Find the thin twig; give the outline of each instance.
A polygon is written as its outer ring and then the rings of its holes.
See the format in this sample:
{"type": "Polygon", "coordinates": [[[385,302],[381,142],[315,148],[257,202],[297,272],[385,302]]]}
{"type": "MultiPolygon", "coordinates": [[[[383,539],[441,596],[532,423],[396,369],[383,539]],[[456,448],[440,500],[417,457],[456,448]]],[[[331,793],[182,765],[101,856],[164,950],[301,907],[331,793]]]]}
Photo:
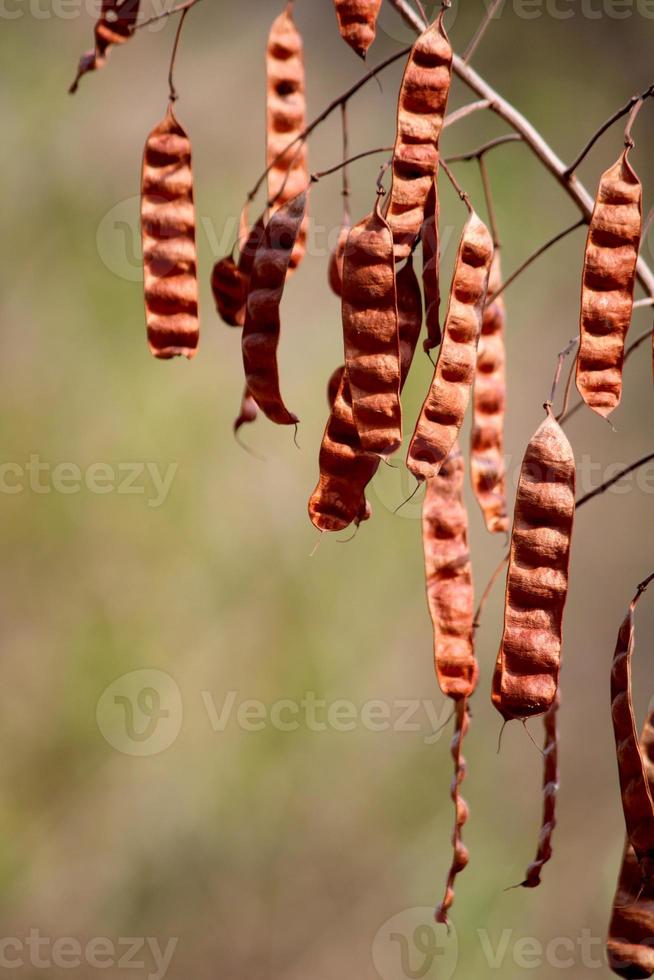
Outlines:
{"type": "Polygon", "coordinates": [[[579,341],[578,336],[574,336],[568,343],[557,355],[557,364],[549,397],[545,404],[551,408],[554,402],[562,371],[563,365],[566,359],[578,345],[579,341]]]}
{"type": "Polygon", "coordinates": [[[565,387],[563,401],[560,413],[557,416],[557,421],[560,425],[565,416],[568,411],[570,396],[572,388],[572,383],[576,373],[576,358],[573,358],[569,371],[565,387]]]}
{"type": "Polygon", "coordinates": [[[477,49],[493,18],[496,11],[502,2],[502,0],[494,0],[484,17],[463,55],[463,60],[465,64],[469,63],[477,49]]]}
{"type": "Polygon", "coordinates": [[[495,138],[475,149],[466,153],[455,155],[447,158],[447,163],[467,162],[480,159],[486,153],[495,148],[510,142],[515,142],[522,141],[521,135],[517,133],[509,133],[495,138]]]}
{"type": "Polygon", "coordinates": [[[189,9],[201,1],[199,0],[185,0],[185,2],[181,3],[176,6],[158,14],[154,15],[147,19],[141,21],[135,25],[134,30],[142,29],[158,21],[189,9]]]}
{"type": "Polygon", "coordinates": [[[500,248],[500,241],[491,187],[490,179],[483,154],[480,154],[477,158],[481,177],[492,239],[495,250],[500,248]]]}
{"type": "Polygon", "coordinates": [[[443,125],[444,129],[466,118],[472,114],[490,108],[490,102],[486,99],[482,99],[465,105],[447,115],[444,120],[443,125]]]}
{"type": "Polygon", "coordinates": [[[350,188],[348,168],[349,144],[349,136],[348,113],[347,103],[343,103],[341,107],[342,143],[342,157],[343,161],[342,168],[343,172],[342,177],[343,219],[343,224],[349,226],[351,223],[351,219],[349,202],[350,198],[350,188]]]}
{"type": "Polygon", "coordinates": [[[392,152],[394,148],[392,145],[388,147],[380,147],[362,152],[355,155],[346,160],[344,160],[325,170],[316,172],[311,174],[311,179],[315,182],[340,170],[359,160],[384,152],[392,152]]]}
{"type": "Polygon", "coordinates": [[[633,305],[633,309],[637,309],[654,305],[654,297],[647,297],[636,301],[633,305]]]}
{"type": "Polygon", "coordinates": [[[188,6],[182,12],[176,33],[171,58],[168,77],[169,91],[169,101],[171,104],[178,100],[179,97],[174,84],[174,70],[182,32],[186,17],[191,8],[188,6]]]}
{"type": "Polygon", "coordinates": [[[576,158],[564,171],[564,177],[567,179],[571,177],[578,168],[595,144],[606,131],[616,122],[628,114],[639,101],[642,101],[654,94],[654,85],[650,85],[649,88],[639,95],[632,96],[624,106],[612,114],[599,128],[593,135],[576,158]]]}
{"type": "Polygon", "coordinates": [[[442,157],[439,161],[439,165],[444,171],[461,200],[464,202],[469,212],[472,213],[473,209],[468,195],[462,188],[447,164],[442,157]]]}
{"type": "Polygon", "coordinates": [[[568,235],[587,222],[582,218],[559,233],[550,239],[527,257],[521,264],[500,286],[486,301],[487,307],[496,300],[498,296],[522,274],[532,263],[553,246],[568,235]]]}
{"type": "Polygon", "coordinates": [[[577,509],[595,497],[603,493],[622,478],[634,470],[642,466],[654,458],[654,451],[643,457],[626,467],[609,480],[606,481],[597,488],[581,497],[576,503],[577,509]]]}

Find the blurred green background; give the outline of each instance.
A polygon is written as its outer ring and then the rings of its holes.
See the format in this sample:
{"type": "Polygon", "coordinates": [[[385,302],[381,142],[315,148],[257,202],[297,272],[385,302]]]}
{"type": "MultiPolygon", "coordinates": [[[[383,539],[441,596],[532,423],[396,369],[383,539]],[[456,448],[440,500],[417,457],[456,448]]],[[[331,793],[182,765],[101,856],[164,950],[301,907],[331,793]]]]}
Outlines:
{"type": "MultiPolygon", "coordinates": [[[[559,822],[552,861],[537,892],[509,891],[534,855],[540,818],[540,755],[521,726],[508,726],[497,755],[500,720],[489,701],[490,676],[501,631],[502,584],[493,593],[478,640],[481,680],[467,746],[470,868],[459,878],[451,938],[438,932],[441,955],[431,956],[425,925],[450,863],[449,728],[427,737],[450,713],[433,679],[430,626],[423,591],[418,497],[395,516],[392,512],[413,487],[404,470],[382,467],[370,494],[375,516],[347,546],[318,538],[306,515],[326,412],[325,383],[342,356],[338,303],[326,286],[327,247],[340,221],[339,177],[326,178],[312,193],[313,241],[310,255],[284,295],[281,370],[286,401],[302,418],[297,451],[290,432],[261,420],[243,435],[265,462],[243,453],[230,434],[242,387],[239,336],[217,321],[208,285],[211,263],[229,247],[242,201],[263,166],[265,36],[281,2],[208,0],[189,15],[178,62],[179,116],[193,138],[202,282],[202,343],[196,362],[157,362],[147,353],[138,262],[137,203],[142,145],[164,110],[173,24],[141,34],[67,97],[79,55],[90,46],[93,18],[85,5],[7,1],[0,36],[3,199],[0,308],[5,339],[0,368],[2,463],[12,463],[0,501],[3,549],[0,598],[4,635],[0,692],[0,933],[1,972],[27,978],[44,976],[26,942],[33,929],[50,942],[39,950],[51,977],[93,976],[98,965],[52,944],[69,936],[83,946],[105,936],[104,976],[159,977],[150,945],[125,962],[124,937],[145,937],[174,953],[165,973],[169,978],[440,978],[610,975],[582,958],[582,936],[593,938],[592,957],[601,955],[623,836],[608,700],[609,669],[617,628],[637,582],[651,570],[653,468],[579,513],[565,628],[559,822]],[[354,730],[320,729],[302,712],[296,731],[281,731],[269,715],[274,705],[308,697],[331,705],[343,698],[357,706],[354,730]],[[65,463],[115,475],[107,493],[55,490],[52,468],[65,463]],[[173,475],[169,494],[157,501],[144,463],[173,475]],[[238,706],[255,699],[265,723],[238,722],[238,706]],[[392,724],[364,724],[372,702],[383,702],[392,724]],[[25,468],[32,457],[46,465],[36,492],[25,468]],[[130,463],[140,475],[131,494],[120,484],[130,463]],[[398,722],[406,702],[413,704],[412,732],[398,722]]],[[[564,159],[571,159],[605,117],[652,80],[653,21],[626,3],[505,4],[475,57],[474,66],[529,117],[564,159]]],[[[581,229],[555,248],[507,291],[510,412],[506,438],[513,480],[549,387],[557,353],[576,332],[584,234],[581,229]]],[[[508,144],[488,157],[507,270],[578,215],[566,196],[521,144],[508,144]]],[[[627,463],[650,450],[654,406],[649,344],[629,362],[614,431],[586,410],[568,424],[586,490],[600,483],[612,461],[627,463]]],[[[361,75],[363,67],[338,36],[331,2],[297,0],[296,19],[305,39],[310,117],[361,75]]],[[[350,106],[352,153],[392,141],[400,63],[357,96],[350,106]]],[[[637,707],[641,718],[654,688],[652,601],[645,599],[638,614],[637,707]]],[[[645,106],[636,125],[633,163],[643,179],[646,209],[654,202],[654,105],[645,106]]],[[[477,589],[480,593],[505,544],[485,533],[476,504],[470,499],[471,541],[477,589]]],[[[497,118],[479,113],[444,134],[444,153],[465,151],[506,130],[497,118]]],[[[456,2],[447,22],[456,50],[464,49],[485,9],[482,1],[456,2]]],[[[622,147],[621,124],[607,133],[580,170],[590,190],[622,147]]],[[[340,159],[337,114],[310,140],[310,167],[322,170],[340,159]]],[[[448,278],[465,209],[443,186],[444,275],[448,278]]],[[[371,65],[410,40],[409,32],[385,3],[371,65]]],[[[352,168],[354,218],[370,210],[379,157],[352,168]]],[[[404,399],[407,421],[415,417],[432,370],[419,354],[404,399]]],[[[463,163],[456,172],[484,214],[476,167],[463,163]]],[[[635,312],[632,337],[651,324],[651,310],[635,312]]],[[[455,80],[451,108],[471,98],[455,80]]]]}

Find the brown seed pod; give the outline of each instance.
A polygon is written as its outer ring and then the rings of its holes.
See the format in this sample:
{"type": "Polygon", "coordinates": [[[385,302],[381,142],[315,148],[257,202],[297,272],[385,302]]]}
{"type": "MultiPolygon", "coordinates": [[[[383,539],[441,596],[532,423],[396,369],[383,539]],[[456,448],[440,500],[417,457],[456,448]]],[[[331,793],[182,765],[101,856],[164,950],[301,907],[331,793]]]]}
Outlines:
{"type": "Polygon", "coordinates": [[[106,64],[108,50],[110,46],[124,43],[131,38],[138,18],[140,0],[102,0],[100,16],[95,26],[95,44],[94,49],[84,54],[80,60],[76,77],[69,89],[69,93],[73,94],[77,91],[81,78],[89,72],[102,68],[106,64]]]}
{"type": "Polygon", "coordinates": [[[387,457],[399,448],[402,438],[402,416],[400,400],[400,364],[397,303],[392,235],[389,226],[381,214],[378,198],[374,211],[350,231],[344,253],[342,313],[346,368],[352,400],[352,407],[361,445],[365,451],[387,457]]]}
{"type": "Polygon", "coordinates": [[[211,286],[218,313],[228,326],[242,327],[245,321],[247,296],[252,268],[256,251],[263,239],[265,226],[263,215],[248,232],[247,228],[241,230],[238,240],[242,243],[238,263],[236,263],[232,255],[225,256],[214,265],[211,280],[211,286]]]}
{"type": "Polygon", "coordinates": [[[346,242],[350,232],[350,228],[349,224],[344,222],[341,227],[336,245],[330,256],[328,268],[328,280],[330,287],[337,297],[342,298],[343,278],[343,265],[346,242]]]}
{"type": "Polygon", "coordinates": [[[434,658],[439,685],[443,694],[456,700],[470,696],[474,690],[477,678],[477,663],[474,655],[473,638],[473,593],[472,572],[468,542],[468,518],[463,496],[464,468],[463,458],[459,445],[457,441],[443,464],[438,475],[427,482],[422,513],[422,533],[428,603],[434,631],[434,658]]]}
{"type": "Polygon", "coordinates": [[[440,260],[439,217],[440,213],[437,181],[434,179],[427,200],[425,210],[425,216],[421,229],[421,237],[423,264],[423,286],[425,298],[425,317],[427,337],[423,342],[423,348],[426,353],[440,345],[442,337],[440,321],[440,260]]]}
{"type": "Polygon", "coordinates": [[[340,33],[343,39],[361,58],[365,58],[368,50],[375,39],[377,18],[381,7],[382,0],[334,0],[340,33]]]}
{"type": "Polygon", "coordinates": [[[443,25],[443,13],[416,40],[404,73],[398,103],[396,140],[392,164],[393,174],[391,193],[387,216],[393,235],[397,258],[404,257],[410,252],[423,224],[428,195],[438,172],[439,141],[449,95],[453,52],[443,25]]]}
{"type": "Polygon", "coordinates": [[[554,701],[544,716],[545,743],[543,750],[543,813],[536,857],[527,869],[522,886],[528,888],[534,888],[540,885],[543,867],[552,858],[552,839],[556,824],[556,807],[559,782],[558,763],[558,712],[560,705],[560,694],[558,689],[554,701]]]}
{"type": "MultiPolygon", "coordinates": [[[[470,467],[473,490],[482,511],[487,530],[492,533],[506,533],[509,527],[506,496],[504,450],[504,425],[506,401],[506,355],[504,339],[505,308],[503,298],[500,296],[484,309],[477,358],[473,395],[473,421],[471,435],[470,467]]],[[[496,248],[490,273],[488,291],[492,295],[501,285],[500,253],[496,248]]]]}
{"type": "Polygon", "coordinates": [[[630,605],[627,615],[620,628],[613,660],[611,676],[611,707],[623,808],[628,840],[641,867],[643,880],[654,878],[654,804],[645,770],[645,765],[639,742],[633,709],[631,667],[634,645],[634,609],[644,589],[640,587],[630,605]]]}
{"type": "Polygon", "coordinates": [[[345,366],[341,365],[334,370],[328,381],[327,390],[327,396],[328,404],[330,408],[334,405],[345,373],[345,366]]]}
{"type": "Polygon", "coordinates": [[[573,453],[567,438],[547,405],[547,416],[530,441],[523,460],[516,500],[505,599],[504,629],[493,680],[493,703],[506,720],[521,719],[546,712],[554,701],[558,687],[564,606],[567,596],[570,547],[575,507],[575,467],[573,453]]]}
{"type": "Polygon", "coordinates": [[[462,753],[462,744],[469,727],[469,713],[467,697],[463,697],[456,702],[455,715],[456,721],[454,735],[451,744],[451,752],[455,769],[450,793],[455,809],[455,821],[452,839],[453,857],[448,874],[444,898],[436,910],[435,917],[438,923],[448,924],[448,912],[454,901],[454,886],[457,875],[464,870],[469,861],[469,853],[462,840],[462,830],[468,819],[469,811],[467,804],[461,795],[460,788],[466,774],[466,763],[462,753]]]}
{"type": "Polygon", "coordinates": [[[243,395],[239,414],[233,424],[233,429],[234,435],[237,435],[242,426],[246,424],[251,424],[255,422],[258,416],[258,406],[246,385],[243,395]]]}
{"type": "MultiPolygon", "coordinates": [[[[644,878],[642,867],[627,837],[616,893],[614,898],[607,942],[608,963],[613,972],[625,978],[648,978],[654,974],[654,948],[652,941],[654,934],[654,877],[650,874],[644,878]]],[[[645,723],[640,742],[641,751],[650,793],[654,798],[654,713],[650,713],[645,723]]]]}
{"type": "Polygon", "coordinates": [[[476,355],[493,251],[492,239],[484,223],[472,211],[464,227],[455,266],[442,344],[430,388],[422,407],[408,451],[407,466],[418,480],[428,479],[436,475],[452,448],[460,430],[469,399],[475,370],[476,355]]]}
{"type": "MultiPolygon", "coordinates": [[[[267,134],[268,198],[273,212],[295,198],[309,186],[306,144],[293,142],[306,127],[306,100],[303,43],[293,19],[291,2],[273,23],[268,39],[266,63],[267,79],[267,134]]],[[[294,270],[300,264],[306,250],[307,219],[305,214],[290,260],[289,269],[294,270]]]]}
{"type": "MultiPolygon", "coordinates": [[[[344,375],[334,402],[322,441],[319,457],[320,475],[319,481],[309,501],[309,516],[315,527],[322,531],[338,531],[346,528],[360,516],[365,489],[374,476],[380,464],[380,457],[362,450],[354,418],[348,380],[344,375]]],[[[403,385],[409,372],[422,324],[422,301],[419,284],[410,258],[397,275],[397,294],[400,347],[401,382],[403,385]]]]}
{"type": "Polygon", "coordinates": [[[588,234],[583,271],[580,328],[580,343],[577,361],[576,382],[579,393],[585,402],[600,415],[607,417],[620,403],[625,339],[631,321],[636,270],[642,227],[642,187],[628,160],[628,146],[616,163],[601,176],[588,234]]]}
{"type": "Polygon", "coordinates": [[[246,317],[242,337],[242,349],[246,383],[251,395],[268,418],[279,425],[295,424],[299,419],[285,407],[280,391],[277,354],[280,332],[280,305],[292,251],[305,214],[306,196],[304,192],[271,215],[266,227],[261,244],[255,253],[247,301],[246,317]]]}
{"type": "Polygon", "coordinates": [[[199,339],[197,261],[195,238],[195,214],[190,140],[169,106],[166,117],[149,135],[145,148],[142,172],[141,218],[146,314],[149,347],[155,357],[165,359],[180,355],[192,358],[196,355],[199,339]]]}

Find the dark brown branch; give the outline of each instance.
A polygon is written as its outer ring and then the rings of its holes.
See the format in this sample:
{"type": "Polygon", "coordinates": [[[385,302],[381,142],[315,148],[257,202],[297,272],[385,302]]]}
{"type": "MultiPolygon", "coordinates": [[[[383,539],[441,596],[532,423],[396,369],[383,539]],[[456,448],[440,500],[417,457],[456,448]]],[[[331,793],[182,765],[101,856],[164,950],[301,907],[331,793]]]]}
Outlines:
{"type": "Polygon", "coordinates": [[[595,497],[603,493],[622,478],[641,466],[654,459],[654,451],[626,467],[609,480],[605,481],[601,486],[586,494],[576,502],[577,509],[595,497]]]}
{"type": "Polygon", "coordinates": [[[492,296],[487,299],[487,306],[491,304],[510,285],[537,259],[554,245],[581,226],[586,224],[586,220],[582,218],[550,239],[536,250],[505,280],[492,296]]]}
{"type": "Polygon", "coordinates": [[[594,134],[587,143],[574,161],[565,170],[563,175],[565,179],[569,179],[574,173],[596,143],[601,137],[613,124],[626,115],[633,109],[636,104],[643,101],[654,94],[654,85],[650,85],[649,88],[639,95],[632,96],[626,104],[611,115],[594,134]]]}
{"type": "Polygon", "coordinates": [[[469,152],[452,156],[447,158],[448,163],[468,162],[480,159],[486,153],[495,148],[510,142],[515,142],[522,141],[521,135],[517,133],[510,133],[498,137],[469,152]]]}
{"type": "Polygon", "coordinates": [[[343,169],[353,163],[370,156],[384,152],[388,152],[392,153],[394,148],[392,145],[388,147],[380,147],[359,153],[325,170],[316,172],[311,174],[311,180],[315,182],[338,171],[343,169]]]}
{"type": "Polygon", "coordinates": [[[199,0],[184,0],[186,1],[168,10],[155,15],[145,20],[141,21],[135,25],[134,30],[142,29],[154,23],[171,16],[188,10],[201,1],[199,0]]]}
{"type": "Polygon", "coordinates": [[[179,97],[174,84],[174,71],[182,32],[186,17],[191,8],[191,4],[183,10],[176,33],[171,58],[168,77],[169,91],[169,102],[174,103],[179,97]]]}

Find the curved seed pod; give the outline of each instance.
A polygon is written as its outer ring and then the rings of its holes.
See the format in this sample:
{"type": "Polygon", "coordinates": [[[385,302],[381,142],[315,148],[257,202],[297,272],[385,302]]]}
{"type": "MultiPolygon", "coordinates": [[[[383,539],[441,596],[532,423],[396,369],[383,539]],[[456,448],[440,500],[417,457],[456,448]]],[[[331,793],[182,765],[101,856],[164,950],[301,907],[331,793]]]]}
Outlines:
{"type": "Polygon", "coordinates": [[[404,73],[398,103],[396,140],[392,164],[393,176],[387,218],[393,233],[397,258],[406,256],[410,251],[423,223],[427,199],[438,170],[439,150],[438,146],[450,89],[453,52],[443,26],[443,13],[415,42],[404,73]]]}
{"type": "Polygon", "coordinates": [[[476,684],[477,670],[473,644],[473,593],[472,572],[468,542],[468,519],[463,497],[464,463],[459,445],[456,441],[453,450],[443,464],[438,475],[427,482],[422,513],[422,532],[428,603],[434,631],[434,658],[439,685],[444,695],[456,700],[472,695],[476,684]]]}
{"type": "Polygon", "coordinates": [[[89,72],[102,68],[106,62],[108,49],[112,46],[124,43],[131,38],[138,18],[140,0],[102,0],[101,13],[95,27],[95,45],[93,50],[84,54],[80,60],[76,77],[69,89],[69,93],[73,94],[77,91],[81,78],[89,72]]]}
{"type": "MultiPolygon", "coordinates": [[[[654,975],[654,947],[651,942],[654,935],[654,877],[650,874],[644,878],[641,865],[627,837],[624,851],[623,860],[613,905],[607,943],[608,963],[613,972],[625,978],[646,978],[654,975]]],[[[646,721],[641,737],[641,750],[650,792],[654,797],[654,714],[650,714],[646,721]]]]}
{"type": "Polygon", "coordinates": [[[625,339],[631,320],[636,269],[642,228],[642,188],[639,180],[628,161],[628,146],[616,163],[601,176],[587,240],[583,272],[580,329],[580,343],[577,361],[576,380],[578,391],[585,402],[600,415],[607,417],[620,402],[625,339]]]}
{"type": "Polygon", "coordinates": [[[233,431],[235,436],[238,433],[241,427],[246,424],[251,424],[255,422],[258,416],[258,406],[246,385],[243,395],[239,414],[233,424],[233,431]]]}
{"type": "Polygon", "coordinates": [[[330,256],[328,268],[328,280],[330,287],[337,297],[342,298],[343,280],[343,265],[345,248],[350,231],[349,224],[344,223],[341,227],[336,245],[330,256]]]}
{"type": "Polygon", "coordinates": [[[295,424],[298,420],[284,405],[280,391],[277,355],[280,332],[280,305],[290,259],[305,212],[307,194],[301,193],[298,197],[290,201],[272,215],[267,224],[261,244],[255,253],[248,294],[246,316],[242,337],[242,350],[246,383],[251,395],[268,418],[278,424],[295,424]]]}
{"type": "MultiPolygon", "coordinates": [[[[268,198],[273,211],[281,207],[304,191],[309,185],[306,144],[293,142],[306,127],[306,106],[305,75],[302,39],[293,20],[292,1],[273,23],[268,39],[266,63],[267,79],[267,134],[268,198]]],[[[306,246],[307,220],[305,215],[289,264],[290,271],[297,268],[305,254],[306,246]]]]}
{"type": "Polygon", "coordinates": [[[469,727],[469,714],[467,698],[465,697],[456,702],[455,715],[456,719],[455,730],[451,745],[451,752],[455,768],[450,794],[455,807],[455,823],[452,839],[453,857],[448,876],[443,900],[436,910],[435,917],[438,923],[448,924],[448,912],[454,901],[454,886],[457,875],[464,870],[469,861],[469,853],[462,840],[462,830],[468,819],[469,811],[467,804],[461,795],[460,788],[466,774],[466,763],[462,753],[462,744],[469,727]]]}
{"type": "MultiPolygon", "coordinates": [[[[309,516],[315,527],[322,531],[338,531],[346,528],[360,516],[365,489],[377,471],[380,461],[378,456],[363,451],[354,419],[348,379],[343,375],[323,437],[319,457],[320,474],[319,481],[309,501],[309,516]]],[[[410,258],[397,275],[397,292],[401,371],[401,383],[404,384],[410,369],[422,324],[422,300],[418,281],[410,258]]]]}
{"type": "Polygon", "coordinates": [[[334,405],[345,373],[345,366],[341,365],[334,370],[328,381],[327,390],[327,396],[328,404],[330,408],[334,405]]]}
{"type": "MultiPolygon", "coordinates": [[[[504,450],[504,424],[506,401],[506,355],[504,339],[505,308],[503,298],[499,295],[484,311],[478,349],[473,395],[473,422],[471,436],[470,470],[473,489],[483,514],[487,530],[492,533],[506,533],[509,527],[506,496],[504,450]]],[[[488,291],[492,295],[501,285],[500,253],[496,248],[491,268],[488,291]]]]}
{"type": "Polygon", "coordinates": [[[521,719],[546,712],[554,701],[558,687],[564,606],[567,596],[570,546],[575,507],[575,465],[571,446],[547,405],[547,416],[530,441],[523,460],[516,500],[505,599],[504,629],[493,680],[493,703],[506,720],[521,719]]]}
{"type": "Polygon", "coordinates": [[[430,388],[422,407],[408,451],[407,466],[418,481],[436,476],[441,465],[451,450],[460,430],[469,399],[474,376],[477,346],[479,339],[493,249],[492,239],[484,223],[472,211],[464,227],[455,266],[442,344],[430,388]]]}
{"type": "Polygon", "coordinates": [[[611,676],[611,707],[623,808],[628,839],[641,866],[643,879],[654,877],[654,804],[647,777],[635,722],[632,697],[631,665],[634,646],[634,610],[642,590],[639,590],[629,607],[627,615],[620,628],[613,660],[611,676]]]}
{"type": "Polygon", "coordinates": [[[195,213],[190,139],[169,107],[166,117],[149,135],[143,157],[141,215],[146,313],[149,347],[155,357],[165,359],[180,355],[191,358],[196,354],[199,340],[197,263],[195,239],[195,213]]]}
{"type": "Polygon", "coordinates": [[[402,440],[402,416],[400,400],[400,365],[397,300],[392,236],[388,225],[381,213],[378,198],[374,211],[352,229],[348,237],[344,253],[342,312],[346,368],[351,395],[354,417],[362,449],[386,457],[398,449],[402,440]]]}
{"type": "Polygon", "coordinates": [[[335,0],[335,8],[341,36],[360,58],[364,58],[376,35],[376,24],[382,0],[335,0]]]}
{"type": "Polygon", "coordinates": [[[425,297],[425,316],[427,337],[423,342],[423,348],[426,353],[440,345],[442,337],[440,321],[440,259],[439,218],[440,212],[437,182],[434,178],[426,203],[424,220],[421,229],[421,237],[423,264],[423,286],[425,297]]]}
{"type": "Polygon", "coordinates": [[[265,226],[263,215],[248,232],[245,226],[239,235],[239,241],[242,243],[238,263],[235,262],[232,255],[225,256],[214,265],[211,280],[212,291],[218,313],[228,326],[243,327],[245,320],[247,293],[255,254],[263,238],[265,226]]]}
{"type": "Polygon", "coordinates": [[[556,824],[556,804],[559,785],[558,762],[558,729],[557,722],[560,703],[560,694],[558,689],[554,700],[544,717],[545,742],[543,752],[543,814],[536,857],[527,869],[525,879],[522,883],[522,887],[531,888],[540,886],[543,866],[552,858],[552,839],[556,824]]]}

